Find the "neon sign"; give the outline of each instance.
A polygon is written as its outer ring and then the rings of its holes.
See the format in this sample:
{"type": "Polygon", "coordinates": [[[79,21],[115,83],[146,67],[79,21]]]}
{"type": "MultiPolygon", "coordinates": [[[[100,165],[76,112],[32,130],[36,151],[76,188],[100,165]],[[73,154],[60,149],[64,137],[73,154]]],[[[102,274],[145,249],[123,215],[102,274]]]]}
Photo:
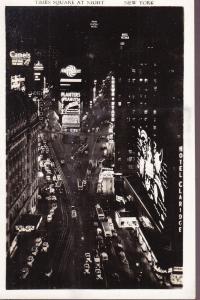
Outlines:
{"type": "Polygon", "coordinates": [[[158,150],[156,142],[151,140],[146,131],[142,129],[138,129],[138,139],[137,143],[138,151],[137,167],[139,176],[142,180],[144,186],[148,194],[149,198],[153,203],[155,209],[160,218],[159,222],[162,228],[166,217],[165,194],[167,187],[167,166],[163,160],[164,155],[163,153],[163,149],[158,150]]]}
{"type": "Polygon", "coordinates": [[[27,66],[29,65],[31,60],[31,56],[30,53],[27,52],[23,53],[17,53],[14,51],[10,51],[10,56],[12,61],[12,65],[22,65],[27,66]]]}
{"type": "Polygon", "coordinates": [[[74,65],[69,65],[65,68],[62,68],[60,72],[65,74],[69,77],[71,77],[71,78],[76,76],[77,74],[81,73],[81,69],[77,69],[74,65]]]}

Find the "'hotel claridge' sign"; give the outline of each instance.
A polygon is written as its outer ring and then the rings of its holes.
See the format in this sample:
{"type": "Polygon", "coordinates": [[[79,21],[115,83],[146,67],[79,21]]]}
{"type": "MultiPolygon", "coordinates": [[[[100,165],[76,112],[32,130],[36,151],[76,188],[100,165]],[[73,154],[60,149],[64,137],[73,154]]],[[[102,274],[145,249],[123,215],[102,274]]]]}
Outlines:
{"type": "Polygon", "coordinates": [[[63,73],[67,75],[69,77],[74,77],[78,74],[81,73],[81,69],[77,69],[74,65],[69,65],[65,68],[62,68],[61,71],[61,73],[63,73]]]}

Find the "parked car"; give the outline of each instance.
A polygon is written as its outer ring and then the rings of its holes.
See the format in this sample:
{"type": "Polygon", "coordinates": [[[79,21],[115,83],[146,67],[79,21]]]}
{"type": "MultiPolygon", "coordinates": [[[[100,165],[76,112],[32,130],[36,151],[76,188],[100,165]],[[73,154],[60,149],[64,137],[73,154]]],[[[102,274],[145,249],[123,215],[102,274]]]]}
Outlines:
{"type": "Polygon", "coordinates": [[[86,262],[88,262],[92,263],[91,256],[91,254],[89,253],[85,253],[86,262]]]}
{"type": "Polygon", "coordinates": [[[100,267],[100,257],[99,256],[95,256],[94,258],[94,262],[96,267],[100,267]]]}
{"type": "Polygon", "coordinates": [[[102,261],[108,261],[108,254],[106,252],[102,252],[101,255],[102,261]]]}
{"type": "Polygon", "coordinates": [[[42,238],[41,237],[37,237],[35,240],[35,246],[38,247],[42,244],[42,238]]]}
{"type": "Polygon", "coordinates": [[[31,249],[31,253],[34,257],[35,256],[38,254],[38,247],[37,246],[33,246],[31,249]]]}
{"type": "Polygon", "coordinates": [[[84,275],[89,275],[90,273],[90,265],[87,263],[85,263],[84,266],[84,272],[83,270],[84,275]]]}
{"type": "Polygon", "coordinates": [[[51,222],[52,220],[52,216],[53,215],[49,214],[47,216],[47,222],[51,222]]]}
{"type": "Polygon", "coordinates": [[[45,252],[47,252],[49,247],[49,243],[46,241],[44,242],[43,242],[42,246],[42,250],[45,252]]]}
{"type": "Polygon", "coordinates": [[[127,259],[124,251],[120,251],[119,254],[120,261],[124,264],[128,264],[128,260],[127,259]]]}
{"type": "Polygon", "coordinates": [[[20,272],[20,279],[26,279],[29,274],[29,268],[27,267],[25,267],[21,269],[20,272]]]}
{"type": "Polygon", "coordinates": [[[32,267],[34,261],[34,257],[32,256],[28,256],[27,259],[27,265],[31,267],[32,267]]]}
{"type": "Polygon", "coordinates": [[[54,215],[54,209],[50,209],[49,213],[50,215],[54,215]]]}
{"type": "Polygon", "coordinates": [[[98,280],[103,280],[102,273],[100,268],[95,268],[95,279],[98,280]]]}

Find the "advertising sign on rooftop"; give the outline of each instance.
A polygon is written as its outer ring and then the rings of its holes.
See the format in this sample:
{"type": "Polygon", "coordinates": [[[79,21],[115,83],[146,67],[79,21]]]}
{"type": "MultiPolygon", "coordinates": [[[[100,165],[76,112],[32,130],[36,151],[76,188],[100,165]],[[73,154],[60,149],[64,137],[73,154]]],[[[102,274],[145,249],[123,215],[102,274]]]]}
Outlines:
{"type": "Polygon", "coordinates": [[[68,65],[67,67],[63,68],[62,68],[60,72],[67,75],[68,77],[72,78],[76,76],[77,74],[81,73],[81,69],[77,69],[74,65],[68,65]]]}
{"type": "Polygon", "coordinates": [[[40,71],[44,70],[44,68],[43,64],[39,61],[36,63],[34,63],[33,69],[36,71],[40,71]]]}
{"type": "Polygon", "coordinates": [[[10,51],[10,53],[11,61],[12,65],[25,66],[29,66],[29,65],[31,61],[31,57],[30,53],[27,52],[23,53],[20,52],[18,53],[14,51],[10,51]]]}

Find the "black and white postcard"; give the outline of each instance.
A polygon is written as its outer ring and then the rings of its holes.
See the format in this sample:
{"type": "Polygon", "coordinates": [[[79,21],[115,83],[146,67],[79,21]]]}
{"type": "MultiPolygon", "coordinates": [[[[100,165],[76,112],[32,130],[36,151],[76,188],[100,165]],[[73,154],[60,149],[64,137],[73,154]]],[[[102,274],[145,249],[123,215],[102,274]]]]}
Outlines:
{"type": "Polygon", "coordinates": [[[78,0],[40,0],[22,1],[6,0],[1,7],[2,76],[1,93],[1,132],[2,136],[1,155],[2,176],[1,187],[1,268],[0,287],[2,297],[12,299],[101,298],[152,299],[195,299],[195,254],[194,115],[194,54],[193,1],[145,0],[140,1],[78,0]]]}

